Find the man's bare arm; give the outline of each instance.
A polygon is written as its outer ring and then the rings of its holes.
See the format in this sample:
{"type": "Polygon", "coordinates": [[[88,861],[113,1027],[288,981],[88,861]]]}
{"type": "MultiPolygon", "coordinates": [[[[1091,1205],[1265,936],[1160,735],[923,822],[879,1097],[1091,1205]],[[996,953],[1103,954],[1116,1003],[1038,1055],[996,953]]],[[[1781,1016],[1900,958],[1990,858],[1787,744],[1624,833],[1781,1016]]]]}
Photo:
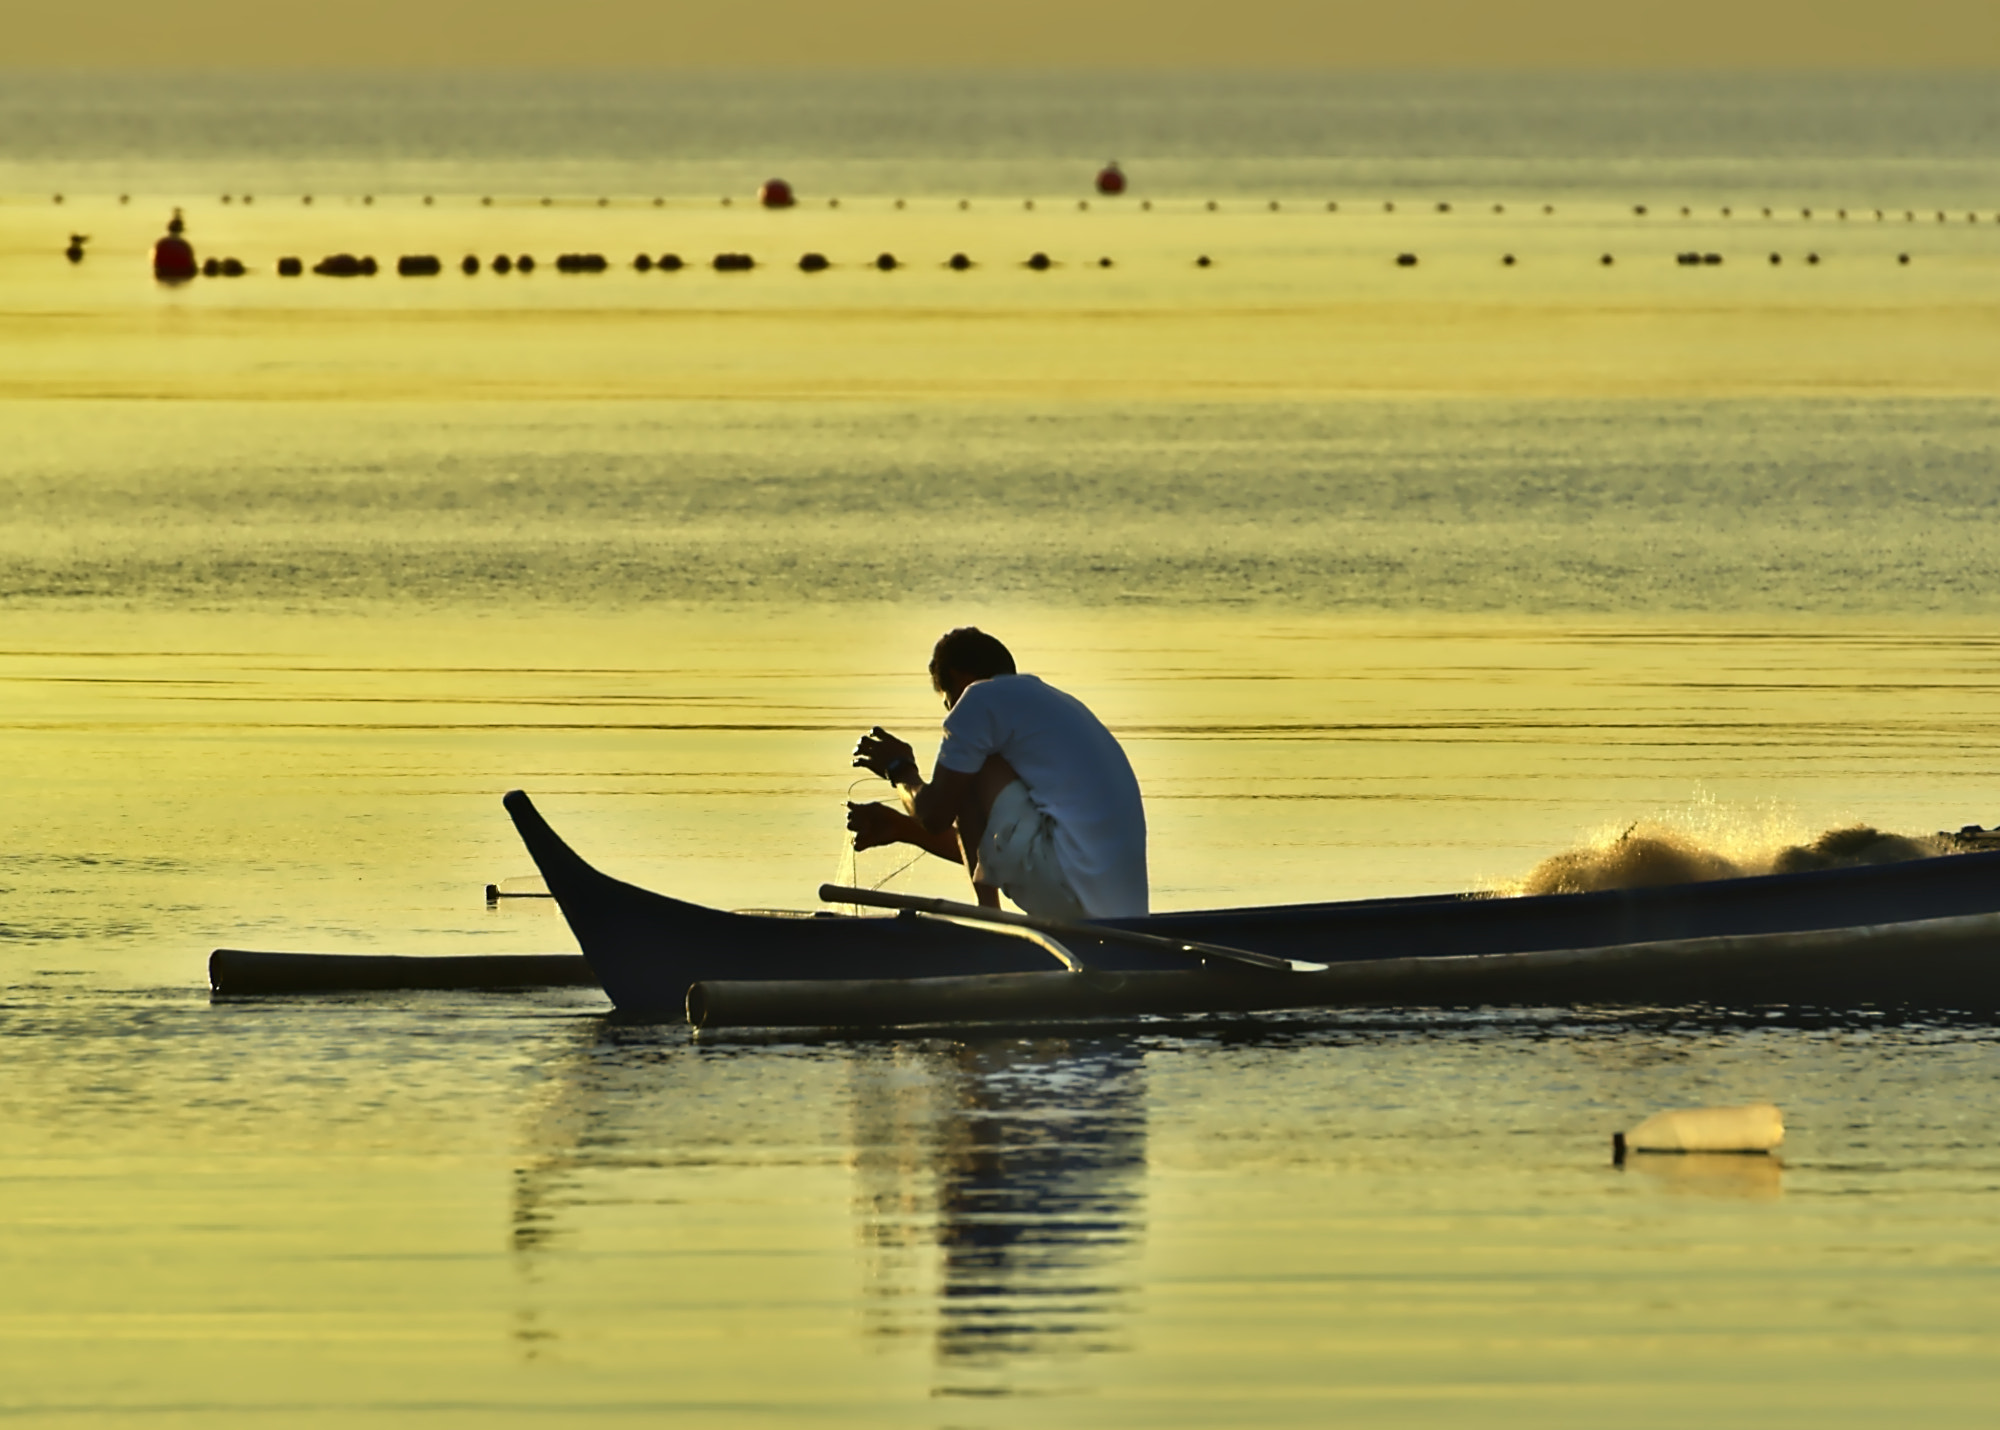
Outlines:
{"type": "Polygon", "coordinates": [[[931,833],[949,832],[967,807],[977,776],[937,766],[930,782],[923,779],[911,746],[878,726],[859,739],[854,754],[854,766],[868,770],[892,782],[902,797],[905,806],[923,828],[931,833]]]}
{"type": "Polygon", "coordinates": [[[935,832],[928,830],[906,811],[881,803],[849,803],[848,807],[847,828],[854,833],[853,847],[858,851],[899,843],[908,843],[956,864],[963,864],[961,842],[953,829],[935,832]]]}

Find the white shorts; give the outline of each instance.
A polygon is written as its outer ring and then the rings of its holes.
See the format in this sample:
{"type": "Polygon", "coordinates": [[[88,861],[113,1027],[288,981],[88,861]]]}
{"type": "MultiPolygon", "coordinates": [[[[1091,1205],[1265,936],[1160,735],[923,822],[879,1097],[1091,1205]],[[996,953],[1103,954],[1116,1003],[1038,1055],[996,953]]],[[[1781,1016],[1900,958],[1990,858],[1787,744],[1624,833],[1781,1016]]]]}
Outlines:
{"type": "Polygon", "coordinates": [[[1061,920],[1082,920],[1089,916],[1067,883],[1055,853],[1055,828],[1053,820],[1033,806],[1025,785],[1017,779],[1003,788],[995,798],[979,848],[975,881],[999,888],[1022,909],[1035,916],[1061,920]]]}

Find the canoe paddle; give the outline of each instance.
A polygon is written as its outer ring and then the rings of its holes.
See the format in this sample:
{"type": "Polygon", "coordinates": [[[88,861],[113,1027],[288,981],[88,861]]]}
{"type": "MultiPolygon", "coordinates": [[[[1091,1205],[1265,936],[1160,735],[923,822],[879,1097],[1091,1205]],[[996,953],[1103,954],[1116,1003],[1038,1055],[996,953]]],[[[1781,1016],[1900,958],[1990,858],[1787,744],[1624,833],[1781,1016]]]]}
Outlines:
{"type": "Polygon", "coordinates": [[[1227,961],[1269,970],[1292,972],[1320,972],[1328,968],[1325,964],[1285,958],[1248,950],[1094,924],[1080,924],[934,898],[824,884],[818,889],[822,902],[857,904],[923,913],[941,917],[1019,927],[1063,939],[1099,940],[1122,943],[1190,957],[1227,961]]]}

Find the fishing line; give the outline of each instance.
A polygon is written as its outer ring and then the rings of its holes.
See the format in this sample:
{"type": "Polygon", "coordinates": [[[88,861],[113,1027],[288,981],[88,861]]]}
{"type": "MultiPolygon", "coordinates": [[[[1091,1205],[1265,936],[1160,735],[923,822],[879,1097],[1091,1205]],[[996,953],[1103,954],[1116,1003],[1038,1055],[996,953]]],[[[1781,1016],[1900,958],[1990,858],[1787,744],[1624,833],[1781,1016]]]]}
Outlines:
{"type": "MultiPolygon", "coordinates": [[[[840,855],[836,864],[836,881],[846,887],[862,887],[859,871],[859,851],[854,849],[852,834],[843,837],[840,855]]],[[[920,862],[926,851],[919,849],[917,853],[882,877],[865,887],[878,891],[920,862]]],[[[853,780],[845,795],[845,803],[853,802],[855,790],[861,785],[872,781],[873,776],[864,776],[853,780]]],[[[860,905],[850,905],[852,912],[859,917],[860,905]]]]}

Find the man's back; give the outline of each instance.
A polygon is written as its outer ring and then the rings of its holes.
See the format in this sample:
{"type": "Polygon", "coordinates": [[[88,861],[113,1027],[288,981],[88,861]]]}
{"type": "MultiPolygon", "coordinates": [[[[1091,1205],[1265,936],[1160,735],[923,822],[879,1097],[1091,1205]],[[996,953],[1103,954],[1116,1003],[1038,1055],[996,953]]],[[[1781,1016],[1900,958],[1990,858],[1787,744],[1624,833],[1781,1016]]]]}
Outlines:
{"type": "Polygon", "coordinates": [[[1137,779],[1118,741],[1082,702],[1031,675],[1005,674],[982,679],[966,687],[944,722],[945,738],[938,755],[940,766],[971,775],[993,754],[1004,758],[1025,786],[1032,804],[1054,823],[1056,854],[1067,882],[1091,917],[1133,916],[1148,912],[1145,816],[1137,779]]]}

